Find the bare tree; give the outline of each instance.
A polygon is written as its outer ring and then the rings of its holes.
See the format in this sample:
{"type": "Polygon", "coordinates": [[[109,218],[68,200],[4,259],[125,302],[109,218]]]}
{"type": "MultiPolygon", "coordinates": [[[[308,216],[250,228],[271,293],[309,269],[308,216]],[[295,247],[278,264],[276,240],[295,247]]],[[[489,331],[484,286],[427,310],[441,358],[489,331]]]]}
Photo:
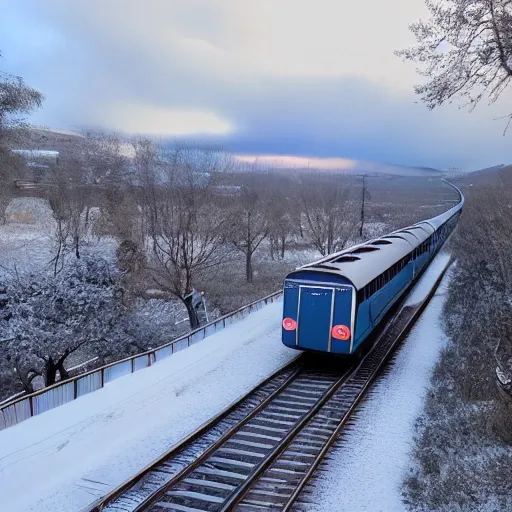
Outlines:
{"type": "Polygon", "coordinates": [[[413,23],[410,27],[418,42],[417,46],[396,52],[400,57],[421,64],[420,74],[430,79],[426,84],[415,86],[415,91],[427,105],[430,110],[456,98],[465,99],[472,110],[485,95],[492,102],[496,101],[508,86],[512,75],[512,1],[506,0],[425,0],[430,13],[430,20],[413,23]]]}
{"type": "Polygon", "coordinates": [[[311,172],[301,177],[300,188],[300,194],[302,207],[313,246],[324,256],[331,253],[342,249],[354,234],[356,227],[356,219],[353,207],[349,200],[352,187],[350,179],[337,173],[311,172]]]}
{"type": "Polygon", "coordinates": [[[196,312],[187,297],[193,290],[195,278],[210,271],[224,260],[226,253],[224,249],[227,217],[224,211],[214,204],[211,176],[223,165],[223,155],[214,150],[182,147],[166,151],[161,148],[156,148],[150,141],[142,140],[135,144],[136,155],[135,162],[140,184],[145,225],[151,245],[153,278],[160,288],[181,300],[187,309],[191,328],[199,326],[199,320],[196,312]]]}
{"type": "Polygon", "coordinates": [[[76,258],[80,259],[80,248],[82,240],[88,230],[89,214],[91,206],[91,194],[87,176],[80,158],[76,157],[62,161],[53,168],[52,185],[48,190],[48,198],[56,223],[56,247],[53,265],[55,275],[61,269],[66,255],[73,251],[76,258]]]}
{"type": "Polygon", "coordinates": [[[56,222],[56,248],[54,261],[54,271],[58,272],[66,255],[72,252],[79,260],[81,244],[92,226],[90,213],[94,206],[99,207],[101,215],[95,224],[96,234],[108,233],[117,237],[122,241],[133,237],[139,214],[132,192],[131,177],[128,171],[127,158],[124,153],[122,140],[118,136],[97,132],[85,134],[68,154],[62,156],[52,169],[50,178],[51,184],[47,189],[48,197],[56,222]]]}
{"type": "Polygon", "coordinates": [[[131,161],[133,156],[133,149],[130,144],[118,135],[99,132],[88,132],[85,139],[87,143],[84,157],[90,176],[90,180],[96,191],[96,196],[101,212],[101,216],[97,225],[97,232],[112,235],[122,242],[126,240],[141,244],[143,241],[140,224],[141,216],[138,207],[136,192],[134,187],[135,173],[131,161]]]}
{"type": "Polygon", "coordinates": [[[266,179],[265,173],[261,172],[256,173],[253,172],[243,175],[243,186],[241,192],[233,206],[232,217],[230,231],[230,239],[235,248],[245,255],[245,259],[246,279],[248,283],[253,283],[253,257],[255,252],[266,237],[268,236],[270,227],[269,222],[268,208],[270,203],[267,196],[268,190],[264,186],[266,179]]]}

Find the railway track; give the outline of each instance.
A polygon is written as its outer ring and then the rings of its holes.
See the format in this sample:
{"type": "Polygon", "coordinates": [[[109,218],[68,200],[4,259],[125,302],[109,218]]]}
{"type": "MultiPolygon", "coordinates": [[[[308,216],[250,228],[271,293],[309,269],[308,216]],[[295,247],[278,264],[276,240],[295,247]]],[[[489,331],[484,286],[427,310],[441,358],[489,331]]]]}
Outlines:
{"type": "Polygon", "coordinates": [[[412,326],[432,297],[445,272],[443,272],[424,301],[415,306],[403,307],[377,338],[376,342],[359,363],[339,369],[331,368],[325,369],[325,361],[313,363],[302,356],[263,383],[241,400],[103,500],[91,510],[95,512],[212,512],[223,511],[260,512],[266,510],[290,510],[327,451],[345,426],[351,414],[387,359],[412,326]]]}

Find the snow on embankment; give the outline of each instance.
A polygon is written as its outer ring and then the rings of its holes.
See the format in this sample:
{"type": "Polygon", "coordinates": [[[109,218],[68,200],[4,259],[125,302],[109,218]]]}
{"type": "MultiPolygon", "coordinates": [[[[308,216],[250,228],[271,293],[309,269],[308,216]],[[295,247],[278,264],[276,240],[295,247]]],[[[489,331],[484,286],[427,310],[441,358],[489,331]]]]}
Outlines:
{"type": "Polygon", "coordinates": [[[127,479],[270,374],[296,356],[296,352],[285,347],[280,341],[282,301],[278,301],[263,308],[205,340],[148,368],[115,380],[102,389],[0,432],[0,494],[2,498],[2,509],[11,512],[59,512],[80,510],[127,479]],[[30,493],[25,491],[30,482],[30,493]]]}
{"type": "MultiPolygon", "coordinates": [[[[329,453],[329,459],[321,468],[326,470],[317,474],[306,505],[308,512],[399,512],[408,510],[401,500],[401,486],[411,463],[410,452],[413,446],[414,423],[422,410],[430,376],[445,341],[445,336],[440,323],[441,313],[450,276],[450,270],[444,278],[435,295],[400,348],[388,372],[377,380],[354,417],[355,421],[347,433],[342,436],[336,445],[329,453]]],[[[449,260],[449,255],[441,253],[434,260],[407,300],[407,304],[413,304],[422,300],[449,260]]]]}

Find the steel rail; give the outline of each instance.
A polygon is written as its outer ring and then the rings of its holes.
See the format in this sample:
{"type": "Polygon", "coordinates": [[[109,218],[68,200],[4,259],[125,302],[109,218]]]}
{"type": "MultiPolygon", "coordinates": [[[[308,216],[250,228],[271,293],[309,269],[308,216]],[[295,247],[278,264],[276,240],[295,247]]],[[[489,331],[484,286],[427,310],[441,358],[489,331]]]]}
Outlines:
{"type": "MultiPolygon", "coordinates": [[[[238,424],[204,454],[164,487],[150,500],[136,508],[133,512],[149,511],[166,509],[182,511],[189,510],[216,510],[225,502],[223,510],[230,505],[231,493],[223,497],[208,493],[189,491],[186,486],[194,488],[215,487],[224,495],[226,490],[245,488],[243,469],[236,474],[230,465],[248,468],[253,465],[257,472],[263,471],[272,461],[283,445],[287,445],[345,381],[351,369],[340,374],[321,374],[307,369],[303,369],[277,393],[270,397],[265,407],[261,407],[258,412],[238,424]],[[253,429],[258,429],[274,431],[279,430],[276,425],[290,423],[289,430],[283,429],[281,439],[277,438],[278,433],[273,434],[278,441],[274,447],[270,444],[257,443],[233,439],[238,434],[250,438],[255,435],[253,429]],[[284,392],[292,390],[292,396],[300,400],[298,389],[306,387],[304,400],[312,400],[311,404],[296,402],[295,410],[296,418],[292,415],[293,408],[276,405],[284,402],[284,392]],[[215,472],[217,480],[189,478],[196,471],[203,472],[215,472]],[[244,449],[227,447],[226,443],[233,443],[235,447],[240,443],[244,443],[250,447],[244,449]],[[251,420],[270,422],[270,426],[251,424],[251,420]],[[237,486],[232,486],[233,474],[242,482],[237,486]],[[265,414],[283,419],[279,420],[268,418],[265,414]],[[180,500],[188,500],[187,504],[180,503],[180,500]],[[259,462],[251,463],[251,461],[259,458],[259,462]],[[269,412],[270,408],[274,408],[275,412],[269,412]],[[318,396],[314,397],[316,389],[318,396]]],[[[263,437],[267,439],[273,439],[268,435],[263,437]]]]}
{"type": "MultiPolygon", "coordinates": [[[[232,414],[236,413],[239,408],[256,394],[264,390],[264,388],[285,373],[291,371],[293,376],[299,371],[303,364],[303,354],[298,354],[293,360],[277,370],[239,398],[229,405],[223,410],[207,421],[193,432],[173,446],[157,459],[146,466],[133,476],[106,495],[87,507],[83,512],[103,512],[107,506],[111,504],[131,488],[135,485],[140,483],[150,473],[167,460],[177,455],[194,442],[206,435],[222,421],[232,414]]],[[[270,395],[265,398],[256,407],[260,406],[271,396],[275,394],[275,390],[273,390],[270,395]]],[[[289,378],[286,378],[284,382],[288,382],[289,378]]]]}
{"type": "Polygon", "coordinates": [[[223,512],[234,510],[240,512],[258,509],[279,510],[283,512],[289,512],[327,453],[346,426],[353,413],[385,363],[412,328],[430,302],[452,262],[451,259],[436,280],[426,297],[418,304],[402,308],[393,322],[382,332],[377,341],[344,383],[325,406],[326,411],[320,410],[318,414],[323,416],[316,426],[313,421],[303,429],[298,438],[290,440],[287,446],[283,446],[280,453],[271,464],[267,465],[267,471],[258,473],[231,497],[230,502],[220,509],[223,512]],[[323,441],[310,442],[312,432],[317,431],[320,425],[331,434],[323,441]],[[286,457],[288,474],[279,474],[279,457],[286,457]],[[306,463],[301,458],[301,454],[307,458],[314,457],[306,463]],[[407,308],[407,315],[403,318],[399,317],[407,308]]]}

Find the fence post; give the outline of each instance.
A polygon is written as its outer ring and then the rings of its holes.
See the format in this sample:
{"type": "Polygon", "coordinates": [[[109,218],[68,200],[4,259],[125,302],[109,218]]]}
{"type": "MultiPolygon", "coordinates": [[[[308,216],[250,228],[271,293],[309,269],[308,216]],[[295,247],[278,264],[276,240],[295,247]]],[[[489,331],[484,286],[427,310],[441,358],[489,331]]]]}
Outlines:
{"type": "Polygon", "coordinates": [[[77,377],[74,381],[74,399],[76,399],[78,394],[78,379],[77,377]]]}
{"type": "Polygon", "coordinates": [[[31,396],[29,397],[29,401],[30,413],[31,417],[34,416],[33,403],[33,397],[31,396]]]}
{"type": "Polygon", "coordinates": [[[104,369],[102,368],[100,373],[101,379],[100,378],[101,382],[101,388],[105,387],[104,386],[104,369]]]}

